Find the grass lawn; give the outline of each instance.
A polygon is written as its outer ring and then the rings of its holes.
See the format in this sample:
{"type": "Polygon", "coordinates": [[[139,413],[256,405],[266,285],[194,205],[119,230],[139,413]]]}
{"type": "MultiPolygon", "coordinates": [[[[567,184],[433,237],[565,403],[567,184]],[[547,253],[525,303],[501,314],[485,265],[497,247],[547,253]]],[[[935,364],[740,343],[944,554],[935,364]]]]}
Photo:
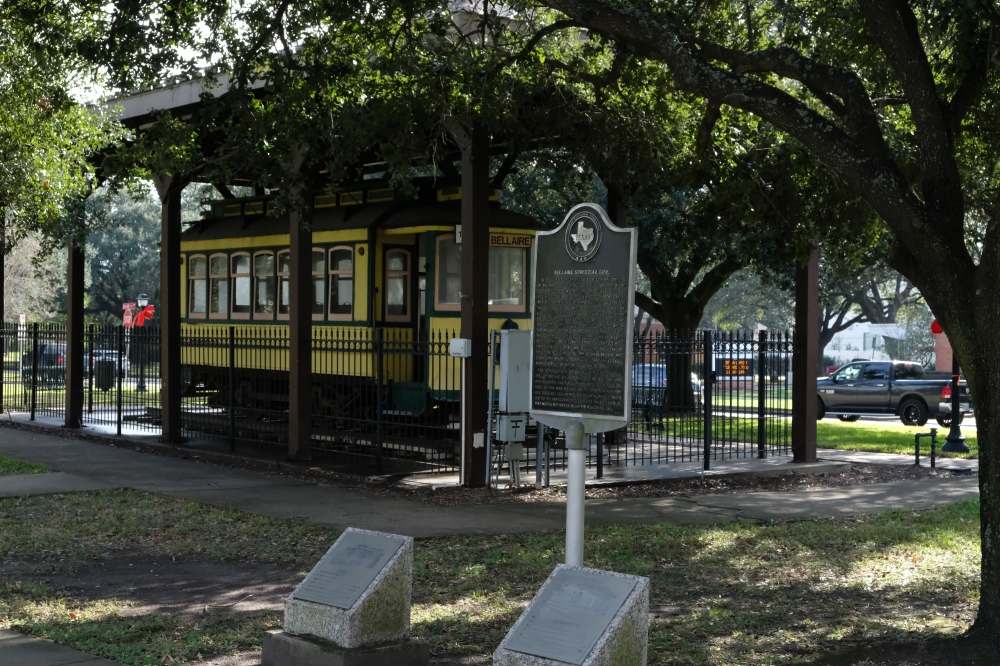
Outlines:
{"type": "MultiPolygon", "coordinates": [[[[822,448],[913,455],[914,451],[914,435],[919,432],[926,432],[937,424],[930,424],[922,428],[866,423],[847,423],[825,419],[818,422],[817,427],[818,448],[822,448]]],[[[938,435],[939,456],[946,457],[978,458],[978,444],[976,435],[966,436],[967,443],[971,450],[970,454],[941,454],[940,449],[948,432],[939,428],[938,435]]],[[[930,455],[930,444],[925,438],[921,443],[922,455],[930,455]]]]}
{"type": "MultiPolygon", "coordinates": [[[[923,512],[893,512],[870,517],[763,525],[745,523],[719,527],[652,526],[588,529],[586,565],[651,577],[651,606],[659,615],[650,624],[650,664],[791,664],[821,652],[957,634],[972,622],[978,602],[979,562],[979,506],[974,501],[923,512]]],[[[271,563],[305,573],[337,535],[333,530],[216,508],[181,499],[129,490],[110,490],[0,501],[0,560],[27,563],[38,573],[73,570],[97,561],[140,553],[231,563],[271,563]]],[[[429,641],[435,654],[486,654],[493,650],[562,555],[563,534],[552,533],[424,539],[417,542],[412,623],[414,637],[429,641]]],[[[66,596],[26,575],[0,578],[0,627],[13,627],[129,665],[185,663],[214,655],[257,649],[264,629],[280,626],[280,615],[272,612],[219,613],[186,620],[160,613],[126,617],[127,602],[111,599],[85,601],[66,596]]]]}
{"type": "Polygon", "coordinates": [[[43,466],[10,459],[0,456],[0,476],[26,474],[30,474],[43,473],[49,470],[43,466]]]}

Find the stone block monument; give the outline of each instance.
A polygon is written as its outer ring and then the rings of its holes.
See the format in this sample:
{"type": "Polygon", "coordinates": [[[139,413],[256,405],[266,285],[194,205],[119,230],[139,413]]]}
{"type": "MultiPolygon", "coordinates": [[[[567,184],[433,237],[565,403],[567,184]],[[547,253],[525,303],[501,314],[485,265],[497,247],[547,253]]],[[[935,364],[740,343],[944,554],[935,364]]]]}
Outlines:
{"type": "Polygon", "coordinates": [[[494,666],[562,666],[569,664],[580,666],[645,666],[647,659],[649,596],[649,578],[561,564],[555,569],[492,656],[494,666]]]}
{"type": "Polygon", "coordinates": [[[284,630],[268,632],[264,638],[262,666],[362,666],[391,663],[403,666],[421,666],[428,663],[429,653],[427,646],[409,641],[414,543],[412,537],[348,528],[288,598],[285,605],[284,630]]]}

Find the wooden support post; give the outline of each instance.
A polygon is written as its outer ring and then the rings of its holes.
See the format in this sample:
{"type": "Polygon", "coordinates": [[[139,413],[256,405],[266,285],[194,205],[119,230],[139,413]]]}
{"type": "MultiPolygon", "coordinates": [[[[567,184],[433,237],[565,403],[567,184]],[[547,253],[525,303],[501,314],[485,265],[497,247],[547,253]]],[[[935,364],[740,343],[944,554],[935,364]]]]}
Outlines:
{"type": "Polygon", "coordinates": [[[188,181],[177,175],[161,174],[153,177],[161,202],[160,290],[161,294],[160,314],[161,324],[161,417],[162,441],[173,444],[181,443],[181,348],[180,344],[181,328],[181,260],[180,245],[181,223],[181,194],[188,181]]]}
{"type": "MultiPolygon", "coordinates": [[[[5,285],[6,281],[5,264],[5,258],[7,250],[6,243],[5,213],[3,208],[0,208],[0,327],[5,321],[5,285]]],[[[0,341],[0,359],[2,359],[6,350],[0,341]]],[[[0,402],[0,413],[2,413],[2,402],[0,402]]]]}
{"type": "Polygon", "coordinates": [[[81,428],[82,423],[84,399],[83,382],[84,365],[83,361],[84,349],[84,274],[85,254],[83,242],[76,244],[71,244],[68,250],[67,315],[66,399],[65,421],[64,425],[68,428],[81,428]]]}
{"type": "Polygon", "coordinates": [[[288,458],[295,460],[307,460],[311,458],[312,394],[312,348],[311,344],[313,287],[311,271],[312,231],[302,212],[296,210],[289,214],[290,247],[289,290],[289,427],[288,458]]]}
{"type": "Polygon", "coordinates": [[[815,462],[817,458],[817,422],[818,400],[817,390],[819,323],[819,249],[815,247],[806,264],[797,267],[796,278],[795,333],[793,359],[793,402],[792,445],[794,462],[815,462]]]}
{"type": "Polygon", "coordinates": [[[463,445],[465,477],[463,483],[470,487],[482,487],[486,485],[486,438],[488,365],[487,360],[488,342],[488,273],[485,269],[489,260],[489,134],[482,128],[475,128],[469,134],[462,147],[462,190],[461,213],[462,226],[461,281],[461,337],[472,340],[472,355],[464,363],[463,445]]]}
{"type": "MultiPolygon", "coordinates": [[[[8,343],[8,338],[2,335],[5,318],[5,284],[6,276],[5,271],[6,239],[5,234],[6,230],[4,222],[5,218],[4,210],[0,207],[0,416],[4,410],[4,390],[5,386],[4,365],[8,351],[8,344],[14,345],[13,337],[8,343]]],[[[18,357],[16,366],[20,369],[22,361],[18,357]]]]}
{"type": "Polygon", "coordinates": [[[623,198],[616,193],[612,188],[608,188],[608,196],[607,194],[608,207],[607,211],[609,218],[616,226],[623,227],[628,226],[628,207],[623,198]]]}

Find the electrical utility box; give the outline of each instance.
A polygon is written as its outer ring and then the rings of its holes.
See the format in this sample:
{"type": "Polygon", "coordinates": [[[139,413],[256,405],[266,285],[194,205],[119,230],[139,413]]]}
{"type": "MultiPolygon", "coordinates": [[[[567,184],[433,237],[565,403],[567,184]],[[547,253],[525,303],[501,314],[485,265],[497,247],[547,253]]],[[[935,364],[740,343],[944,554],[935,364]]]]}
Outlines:
{"type": "Polygon", "coordinates": [[[518,330],[500,330],[500,366],[499,411],[509,413],[525,413],[529,411],[531,331],[518,330]]]}
{"type": "Polygon", "coordinates": [[[497,440],[505,442],[521,442],[525,441],[525,430],[527,423],[527,418],[525,415],[517,414],[515,415],[500,415],[498,421],[497,440]]]}
{"type": "Polygon", "coordinates": [[[470,339],[452,338],[449,345],[449,353],[451,357],[468,358],[472,356],[472,342],[470,339]]]}

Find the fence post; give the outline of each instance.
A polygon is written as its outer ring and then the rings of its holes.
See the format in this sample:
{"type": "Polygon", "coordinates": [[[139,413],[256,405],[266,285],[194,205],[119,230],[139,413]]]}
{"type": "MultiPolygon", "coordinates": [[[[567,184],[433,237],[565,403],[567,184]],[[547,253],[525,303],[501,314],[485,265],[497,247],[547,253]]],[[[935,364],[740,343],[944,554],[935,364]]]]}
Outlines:
{"type": "Polygon", "coordinates": [[[605,436],[604,433],[597,433],[596,438],[597,463],[596,470],[596,478],[600,479],[603,478],[603,452],[605,436]]]}
{"type": "Polygon", "coordinates": [[[88,413],[93,413],[93,407],[94,353],[94,324],[88,325],[87,355],[88,359],[87,363],[88,385],[88,413]]]}
{"type": "Polygon", "coordinates": [[[37,402],[38,364],[38,329],[39,325],[37,322],[32,325],[32,371],[30,405],[30,420],[35,421],[37,402]]]}
{"type": "Polygon", "coordinates": [[[713,343],[711,330],[705,330],[703,338],[704,349],[703,354],[705,386],[703,391],[704,411],[704,448],[703,453],[704,463],[702,468],[706,471],[710,469],[710,459],[713,435],[713,380],[714,376],[713,361],[713,343]]]}
{"type": "Polygon", "coordinates": [[[234,380],[235,374],[235,326],[229,326],[229,356],[228,379],[229,394],[228,417],[229,447],[231,452],[236,450],[235,439],[235,384],[234,380]]]}
{"type": "Polygon", "coordinates": [[[757,361],[758,389],[757,411],[758,425],[758,459],[766,459],[766,357],[767,331],[761,330],[758,335],[758,357],[757,361]]]}
{"type": "Polygon", "coordinates": [[[374,343],[376,359],[376,465],[378,473],[383,473],[382,454],[383,422],[384,417],[383,410],[383,335],[384,329],[376,327],[374,343]]]}
{"type": "Polygon", "coordinates": [[[120,325],[117,329],[117,347],[116,390],[116,430],[119,437],[122,433],[123,407],[123,376],[124,336],[124,327],[120,325]]]}
{"type": "MultiPolygon", "coordinates": [[[[6,325],[0,316],[0,415],[2,415],[4,410],[4,398],[6,379],[6,363],[8,348],[8,341],[6,325]]],[[[20,358],[17,363],[20,364],[20,358]]]]}

